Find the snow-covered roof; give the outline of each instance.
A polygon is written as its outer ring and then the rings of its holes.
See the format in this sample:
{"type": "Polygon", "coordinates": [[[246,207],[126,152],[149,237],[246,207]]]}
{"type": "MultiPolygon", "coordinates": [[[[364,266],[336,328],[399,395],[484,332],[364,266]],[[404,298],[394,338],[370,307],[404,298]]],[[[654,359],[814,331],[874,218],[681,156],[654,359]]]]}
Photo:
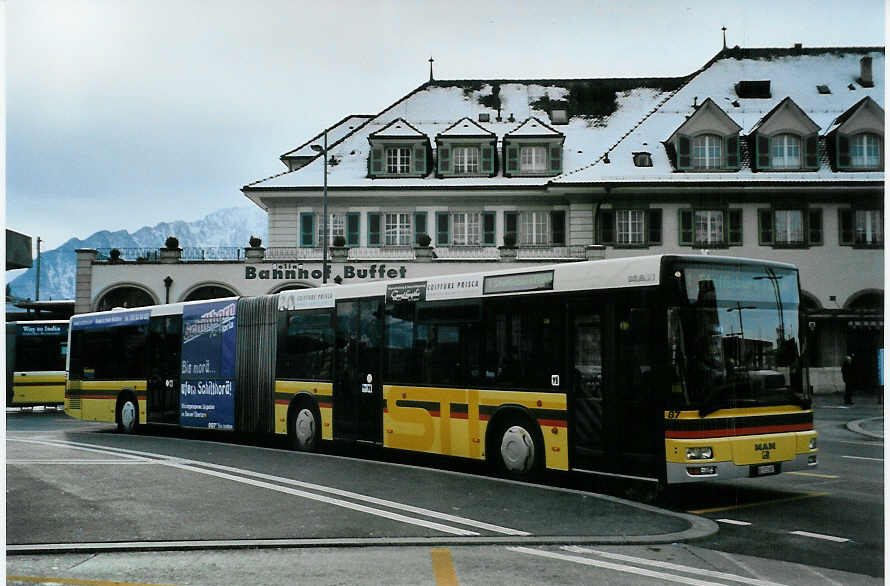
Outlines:
{"type": "MultiPolygon", "coordinates": [[[[852,106],[867,96],[884,108],[884,49],[872,48],[789,49],[731,49],[722,51],[692,76],[669,78],[542,80],[478,80],[434,81],[426,83],[356,128],[329,148],[328,188],[499,188],[615,182],[656,182],[695,183],[748,181],[787,182],[838,180],[857,182],[883,180],[883,172],[838,172],[823,164],[818,171],[755,173],[746,164],[737,172],[676,173],[663,144],[708,97],[746,134],[783,100],[789,97],[820,129],[821,135],[852,106]],[[493,177],[437,178],[433,172],[422,178],[368,178],[369,136],[382,137],[396,130],[394,122],[401,120],[417,132],[431,139],[456,129],[461,119],[476,120],[481,113],[490,115],[483,129],[496,135],[499,145],[505,136],[513,137],[535,118],[544,131],[564,135],[562,175],[555,177],[504,177],[502,164],[493,177]],[[734,86],[743,80],[770,80],[770,98],[740,98],[734,86]],[[866,87],[859,83],[861,57],[871,56],[874,87],[866,87]],[[569,122],[552,129],[551,110],[568,110],[569,122]],[[651,152],[652,167],[635,167],[632,154],[640,152],[651,152]],[[819,93],[818,85],[827,85],[832,93],[819,93]]],[[[315,159],[300,169],[256,181],[245,187],[245,192],[259,190],[318,189],[322,182],[322,160],[315,159]]]]}
{"type": "Polygon", "coordinates": [[[554,138],[562,136],[562,133],[554,129],[536,118],[533,117],[526,120],[515,129],[505,135],[512,138],[537,138],[541,137],[554,138]]]}
{"type": "Polygon", "coordinates": [[[381,129],[371,133],[369,138],[408,138],[412,139],[421,138],[425,138],[426,134],[419,130],[403,119],[399,118],[391,122],[381,129]]]}
{"type": "Polygon", "coordinates": [[[485,138],[495,137],[494,133],[486,129],[468,117],[464,117],[447,129],[438,134],[437,137],[446,138],[459,138],[472,137],[476,138],[480,137],[485,138]]]}
{"type": "MultiPolygon", "coordinates": [[[[370,115],[351,115],[346,117],[327,129],[329,146],[334,144],[366,122],[374,116],[370,115]]],[[[311,145],[316,144],[322,145],[324,130],[298,147],[281,155],[281,159],[304,157],[315,157],[318,153],[311,149],[311,145]]]]}
{"type": "Polygon", "coordinates": [[[867,96],[884,108],[884,48],[824,48],[819,49],[730,49],[719,54],[655,111],[647,114],[639,110],[639,121],[620,142],[602,148],[609,151],[608,164],[601,159],[570,171],[568,165],[564,174],[551,180],[556,184],[611,182],[620,183],[676,182],[715,183],[743,181],[772,183],[779,182],[845,181],[866,182],[883,180],[884,172],[852,172],[835,171],[828,165],[821,165],[818,171],[756,173],[748,165],[735,172],[706,172],[676,173],[663,143],[695,112],[695,105],[710,97],[740,128],[743,135],[749,134],[766,115],[788,97],[825,133],[837,119],[867,96]],[[737,95],[734,85],[743,80],[771,80],[771,98],[742,98],[737,95]],[[873,87],[865,87],[858,81],[862,56],[872,57],[873,87]],[[652,167],[635,167],[633,160],[633,152],[651,152],[652,167]],[[832,93],[820,93],[818,85],[827,85],[832,93]]]}

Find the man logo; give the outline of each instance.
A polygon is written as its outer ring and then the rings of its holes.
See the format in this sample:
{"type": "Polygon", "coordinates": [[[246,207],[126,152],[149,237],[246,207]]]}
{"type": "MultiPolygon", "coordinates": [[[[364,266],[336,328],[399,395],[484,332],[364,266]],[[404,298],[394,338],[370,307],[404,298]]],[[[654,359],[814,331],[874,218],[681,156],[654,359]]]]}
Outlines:
{"type": "Polygon", "coordinates": [[[776,442],[766,442],[764,443],[755,443],[755,451],[759,451],[772,450],[776,449],[776,442]]]}

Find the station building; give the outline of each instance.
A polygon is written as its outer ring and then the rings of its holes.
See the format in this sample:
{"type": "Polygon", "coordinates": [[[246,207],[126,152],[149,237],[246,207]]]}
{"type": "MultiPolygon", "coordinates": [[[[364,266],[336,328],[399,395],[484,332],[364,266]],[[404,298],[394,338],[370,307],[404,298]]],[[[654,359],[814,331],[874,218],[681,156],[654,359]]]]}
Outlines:
{"type": "Polygon", "coordinates": [[[242,187],[245,196],[268,213],[268,240],[214,261],[169,247],[141,260],[111,259],[108,251],[78,250],[76,312],[229,295],[252,295],[373,279],[419,278],[496,268],[650,254],[688,252],[779,260],[800,266],[813,382],[819,391],[843,388],[838,369],[845,354],[855,354],[869,385],[877,385],[878,350],[883,346],[884,244],[884,47],[808,48],[797,46],[779,49],[725,48],[694,73],[683,77],[549,80],[439,80],[431,79],[376,115],[349,115],[280,158],[286,170],[242,187]],[[324,222],[328,222],[329,274],[322,273],[324,222]]]}

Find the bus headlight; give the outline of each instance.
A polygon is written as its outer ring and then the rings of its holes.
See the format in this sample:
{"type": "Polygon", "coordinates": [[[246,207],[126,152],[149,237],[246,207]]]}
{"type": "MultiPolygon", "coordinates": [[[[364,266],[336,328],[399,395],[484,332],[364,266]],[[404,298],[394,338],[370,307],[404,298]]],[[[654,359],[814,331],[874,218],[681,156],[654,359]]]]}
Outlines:
{"type": "Polygon", "coordinates": [[[713,456],[713,452],[711,447],[692,447],[686,449],[686,460],[692,460],[711,459],[713,456]]]}
{"type": "Polygon", "coordinates": [[[809,439],[809,450],[813,450],[817,448],[817,437],[813,437],[809,439]]]}

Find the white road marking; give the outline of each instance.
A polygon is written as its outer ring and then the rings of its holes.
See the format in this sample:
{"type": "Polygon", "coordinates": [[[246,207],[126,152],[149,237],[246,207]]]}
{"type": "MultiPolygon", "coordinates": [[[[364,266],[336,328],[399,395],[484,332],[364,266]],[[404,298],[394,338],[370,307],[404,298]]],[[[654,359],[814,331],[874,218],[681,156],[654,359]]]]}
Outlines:
{"type": "Polygon", "coordinates": [[[575,546],[563,546],[562,549],[578,553],[588,553],[611,559],[688,573],[705,577],[715,578],[759,586],[783,586],[774,582],[732,574],[666,562],[608,552],[575,546]]]}
{"type": "Polygon", "coordinates": [[[532,555],[607,569],[619,572],[634,574],[660,580],[700,586],[713,586],[714,582],[706,581],[688,577],[631,566],[577,556],[572,556],[550,551],[524,547],[507,547],[506,550],[532,555]]]}
{"type": "Polygon", "coordinates": [[[842,457],[842,458],[858,460],[863,460],[874,461],[883,462],[883,459],[881,458],[862,457],[856,456],[849,456],[845,455],[840,457],[842,457]]]}
{"type": "Polygon", "coordinates": [[[815,533],[804,531],[792,531],[789,533],[796,535],[820,539],[841,543],[850,541],[850,539],[846,538],[827,535],[815,533]]]}
{"type": "Polygon", "coordinates": [[[121,459],[111,460],[90,459],[52,460],[45,460],[35,459],[31,460],[11,459],[7,459],[6,464],[25,465],[30,465],[34,464],[39,465],[47,464],[54,465],[63,465],[67,464],[84,465],[100,464],[119,465],[136,465],[157,464],[160,462],[148,461],[126,460],[121,459]]]}
{"type": "Polygon", "coordinates": [[[749,526],[752,524],[749,522],[747,522],[730,519],[724,519],[717,519],[717,522],[721,522],[722,523],[743,526],[749,526]]]}
{"type": "Polygon", "coordinates": [[[824,441],[840,443],[859,445],[879,447],[883,447],[883,442],[875,442],[847,440],[829,440],[820,438],[820,441],[824,441]]]}
{"type": "MultiPolygon", "coordinates": [[[[323,492],[374,504],[506,535],[525,536],[531,535],[530,533],[431,510],[329,487],[222,465],[168,456],[160,454],[110,447],[101,450],[95,449],[95,445],[60,440],[45,442],[30,440],[13,440],[7,440],[74,448],[87,451],[119,455],[123,457],[159,463],[170,466],[210,475],[220,475],[207,468],[239,474],[244,476],[232,476],[228,474],[220,476],[228,479],[249,484],[256,482],[242,477],[249,476],[323,492]]],[[[423,520],[323,496],[264,483],[254,485],[295,495],[377,515],[458,535],[479,535],[478,533],[423,520]]]]}

